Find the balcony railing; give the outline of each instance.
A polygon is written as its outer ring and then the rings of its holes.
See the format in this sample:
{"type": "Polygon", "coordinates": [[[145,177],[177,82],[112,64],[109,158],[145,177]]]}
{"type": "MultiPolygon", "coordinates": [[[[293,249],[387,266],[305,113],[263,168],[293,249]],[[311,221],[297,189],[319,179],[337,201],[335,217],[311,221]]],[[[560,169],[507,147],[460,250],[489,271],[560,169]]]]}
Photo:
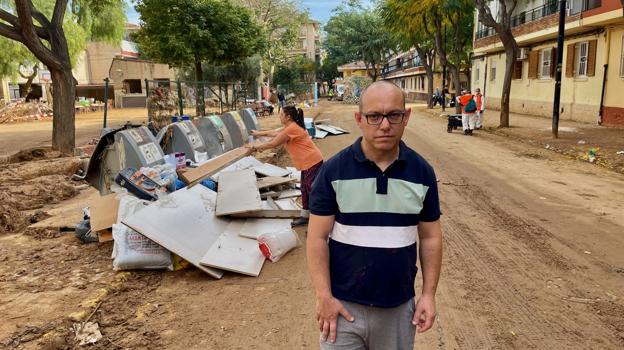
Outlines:
{"type": "Polygon", "coordinates": [[[421,66],[420,61],[418,57],[409,57],[404,60],[395,60],[392,64],[388,64],[382,68],[381,75],[384,76],[391,73],[398,71],[421,66]]]}
{"type": "MultiPolygon", "coordinates": [[[[524,11],[512,17],[511,22],[512,28],[528,23],[532,22],[557,13],[558,11],[558,0],[550,0],[545,4],[527,11],[524,11]]],[[[476,31],[476,39],[480,39],[491,36],[496,34],[493,28],[484,27],[476,31]]],[[[582,10],[583,11],[595,8],[601,6],[601,0],[584,0],[582,10]]]]}

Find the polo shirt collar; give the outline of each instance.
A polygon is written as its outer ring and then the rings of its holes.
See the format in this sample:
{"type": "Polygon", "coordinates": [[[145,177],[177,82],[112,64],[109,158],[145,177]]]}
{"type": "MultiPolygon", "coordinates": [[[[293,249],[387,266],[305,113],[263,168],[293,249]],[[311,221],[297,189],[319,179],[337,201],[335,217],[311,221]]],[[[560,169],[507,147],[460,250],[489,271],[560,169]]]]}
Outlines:
{"type": "MultiPolygon", "coordinates": [[[[356,160],[361,163],[368,162],[368,160],[363,152],[361,144],[363,138],[360,136],[351,147],[352,151],[354,154],[356,160]]],[[[407,150],[408,148],[402,140],[401,140],[399,144],[399,155],[397,160],[402,162],[407,161],[407,150]]]]}

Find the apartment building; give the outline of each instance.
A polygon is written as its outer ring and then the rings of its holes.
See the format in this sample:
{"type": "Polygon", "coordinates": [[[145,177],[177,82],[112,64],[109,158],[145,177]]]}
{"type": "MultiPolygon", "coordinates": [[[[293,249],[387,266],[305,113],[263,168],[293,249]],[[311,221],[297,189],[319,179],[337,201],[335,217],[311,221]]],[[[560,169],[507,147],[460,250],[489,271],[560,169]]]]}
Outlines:
{"type": "MultiPolygon", "coordinates": [[[[554,89],[554,78],[557,56],[562,54],[561,118],[578,121],[613,126],[624,126],[624,101],[621,97],[624,90],[624,11],[620,0],[573,0],[568,2],[565,19],[565,35],[563,52],[557,52],[557,37],[559,16],[557,0],[520,0],[512,19],[513,32],[520,49],[513,73],[510,101],[510,108],[512,112],[551,117],[554,89]]],[[[486,108],[499,108],[502,94],[502,87],[506,59],[502,44],[493,30],[480,24],[475,13],[475,28],[472,61],[472,88],[480,87],[486,94],[486,108]]],[[[490,6],[493,14],[498,13],[498,1],[493,1],[490,6]]]]}
{"type": "Polygon", "coordinates": [[[301,25],[298,43],[289,52],[290,57],[300,55],[319,63],[321,62],[321,26],[320,22],[313,20],[309,20],[309,21],[301,25]]]}

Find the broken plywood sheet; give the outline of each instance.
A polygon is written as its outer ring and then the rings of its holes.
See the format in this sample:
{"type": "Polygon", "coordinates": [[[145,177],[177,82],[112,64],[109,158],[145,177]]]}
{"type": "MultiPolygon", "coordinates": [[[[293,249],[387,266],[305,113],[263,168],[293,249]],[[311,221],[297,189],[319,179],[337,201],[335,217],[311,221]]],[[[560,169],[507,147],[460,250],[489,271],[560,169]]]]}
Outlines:
{"type": "Polygon", "coordinates": [[[225,172],[220,175],[216,207],[216,215],[220,216],[253,211],[261,210],[262,206],[259,191],[256,184],[256,177],[253,169],[243,169],[231,172],[225,172]]]}
{"type": "Polygon", "coordinates": [[[241,220],[233,220],[230,224],[211,247],[201,260],[200,264],[208,267],[215,268],[256,277],[259,275],[265,260],[259,248],[256,240],[242,237],[238,234],[245,222],[241,220]]]}
{"type": "Polygon", "coordinates": [[[248,156],[239,160],[224,168],[215,174],[210,176],[214,181],[218,182],[219,175],[224,172],[233,171],[251,168],[256,166],[264,164],[252,156],[248,156]]]}
{"type": "Polygon", "coordinates": [[[221,278],[224,273],[220,270],[200,265],[200,261],[213,244],[229,225],[230,221],[215,216],[214,210],[217,194],[201,185],[190,188],[183,188],[160,200],[151,204],[139,212],[124,220],[123,223],[181,257],[215,278],[221,278]]]}
{"type": "Polygon", "coordinates": [[[292,189],[288,190],[282,191],[278,197],[278,199],[283,199],[287,198],[298,197],[302,195],[301,190],[297,189],[292,189]]]}
{"type": "Polygon", "coordinates": [[[292,210],[270,209],[263,209],[259,211],[250,212],[235,214],[231,215],[231,217],[236,218],[290,218],[292,219],[301,217],[301,210],[292,210]]]}
{"type": "Polygon", "coordinates": [[[253,218],[251,219],[247,219],[239,232],[240,236],[252,239],[257,239],[261,234],[268,233],[277,232],[282,230],[291,228],[292,219],[265,219],[253,218]]]}
{"type": "Polygon", "coordinates": [[[268,177],[259,178],[257,181],[257,185],[258,189],[261,189],[270,187],[289,183],[295,181],[295,178],[283,177],[268,176],[268,177]]]}
{"type": "Polygon", "coordinates": [[[287,198],[285,199],[281,199],[275,200],[275,204],[282,210],[301,210],[301,207],[291,198],[287,198]]]}
{"type": "Polygon", "coordinates": [[[342,129],[332,126],[329,125],[319,124],[315,126],[317,128],[327,132],[333,135],[338,135],[346,133],[348,133],[342,129]]]}
{"type": "Polygon", "coordinates": [[[255,172],[261,175],[266,176],[282,177],[286,176],[290,174],[290,171],[286,169],[267,163],[263,163],[263,164],[255,166],[253,168],[255,172]]]}
{"type": "Polygon", "coordinates": [[[328,132],[326,131],[321,130],[317,128],[315,131],[315,133],[314,138],[321,139],[325,138],[328,134],[328,132]]]}
{"type": "Polygon", "coordinates": [[[201,166],[179,173],[180,177],[187,185],[191,186],[199,182],[205,178],[216,173],[225,167],[246,156],[248,152],[248,149],[244,147],[240,147],[225,153],[209,160],[201,166]]]}

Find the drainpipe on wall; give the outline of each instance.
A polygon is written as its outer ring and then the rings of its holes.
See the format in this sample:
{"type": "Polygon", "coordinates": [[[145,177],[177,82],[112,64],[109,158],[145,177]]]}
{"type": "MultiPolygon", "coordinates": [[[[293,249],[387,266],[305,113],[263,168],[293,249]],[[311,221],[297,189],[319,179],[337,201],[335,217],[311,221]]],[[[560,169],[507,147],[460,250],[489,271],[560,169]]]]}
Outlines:
{"type": "Polygon", "coordinates": [[[603,119],[604,97],[606,88],[606,84],[608,68],[609,59],[610,51],[610,38],[611,30],[607,29],[605,37],[606,37],[606,48],[605,62],[603,66],[604,68],[602,84],[601,99],[599,108],[598,125],[602,125],[603,119]]]}

